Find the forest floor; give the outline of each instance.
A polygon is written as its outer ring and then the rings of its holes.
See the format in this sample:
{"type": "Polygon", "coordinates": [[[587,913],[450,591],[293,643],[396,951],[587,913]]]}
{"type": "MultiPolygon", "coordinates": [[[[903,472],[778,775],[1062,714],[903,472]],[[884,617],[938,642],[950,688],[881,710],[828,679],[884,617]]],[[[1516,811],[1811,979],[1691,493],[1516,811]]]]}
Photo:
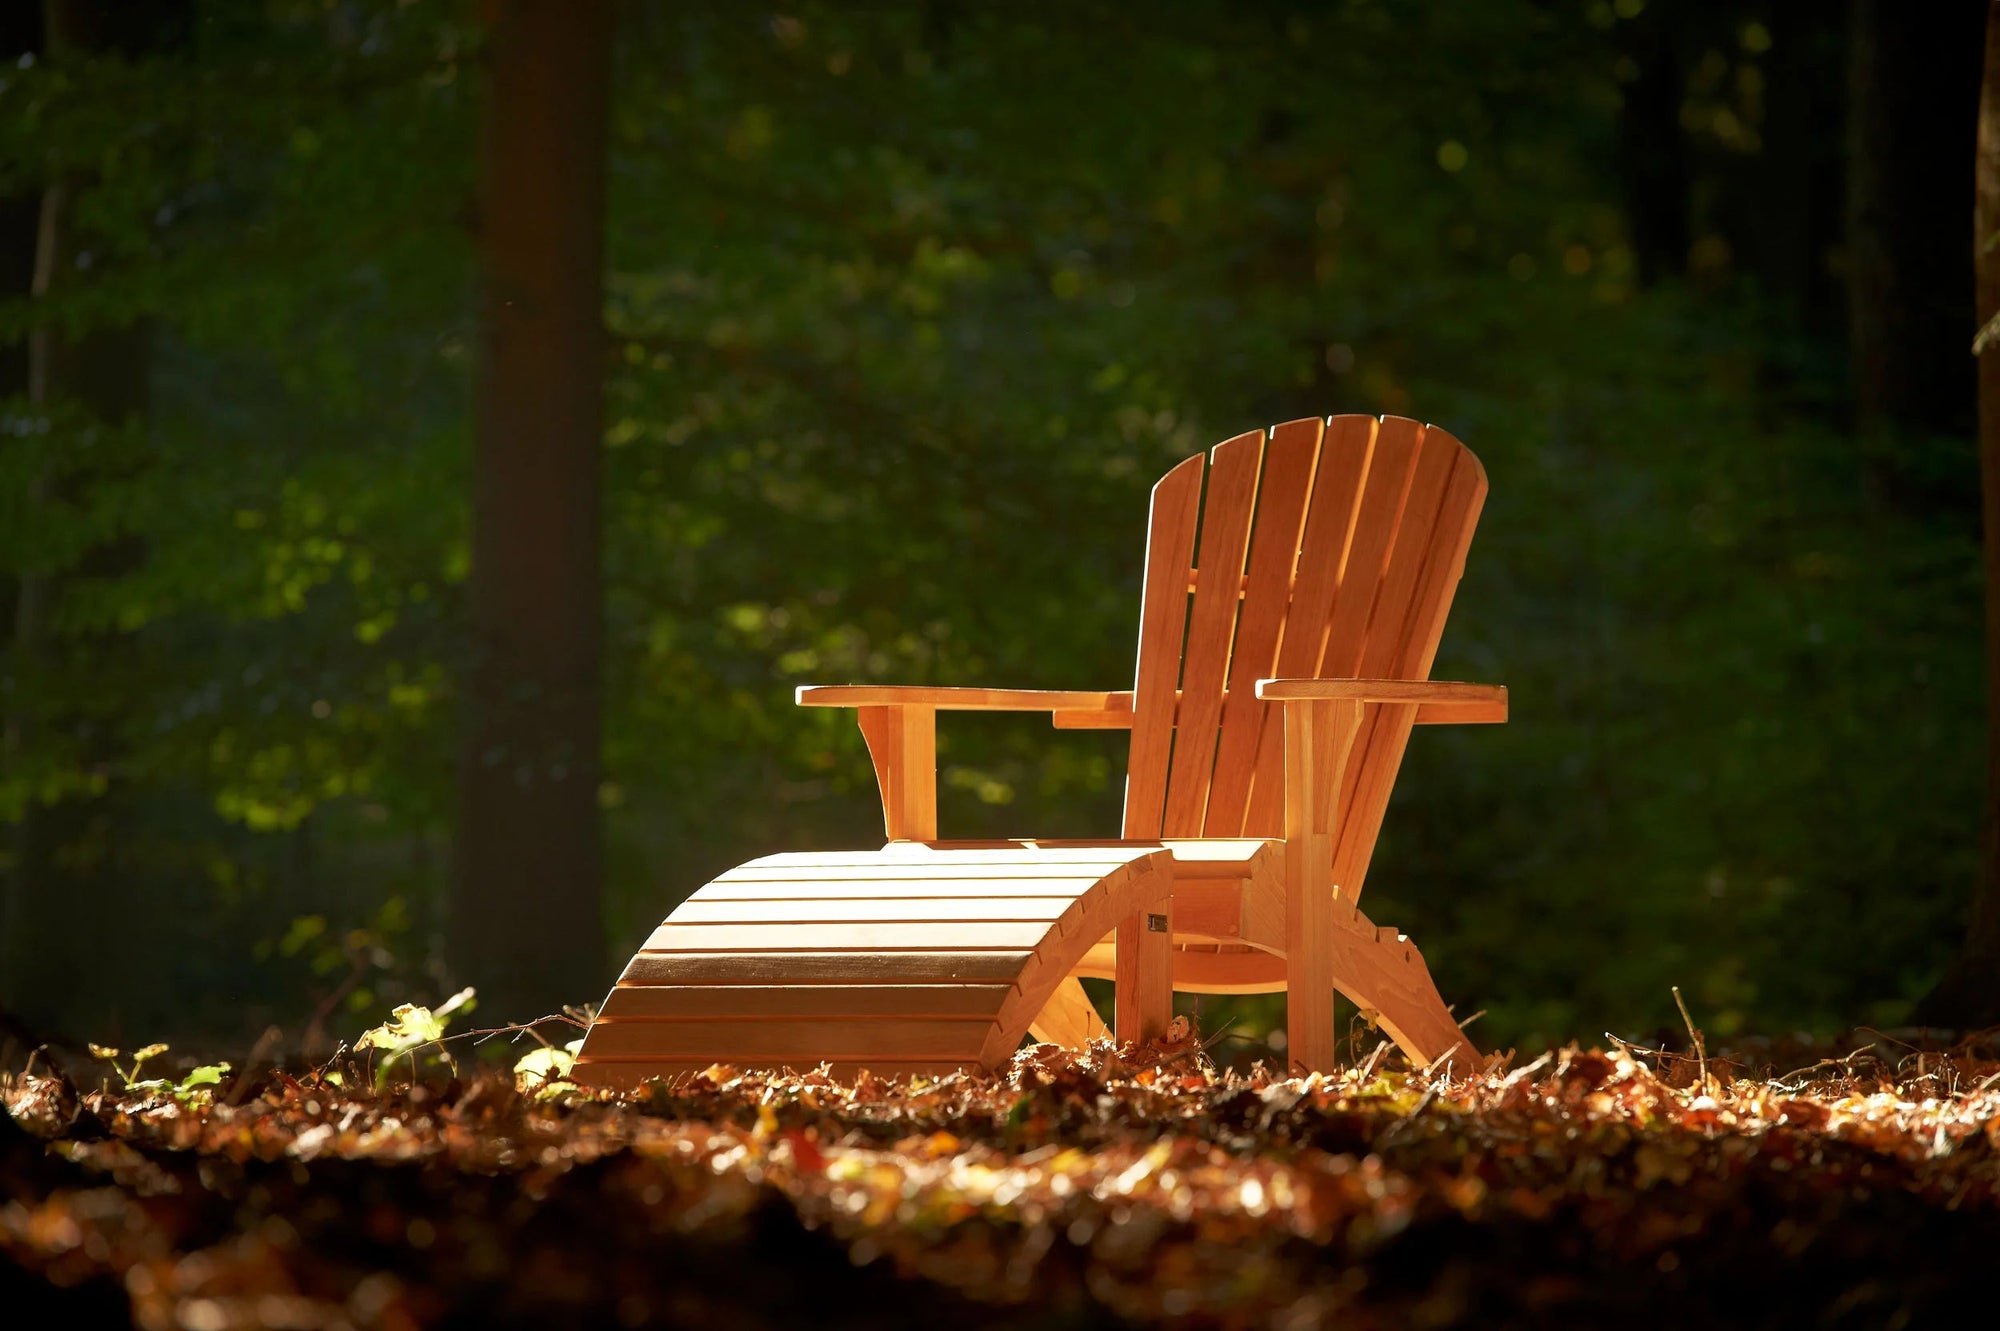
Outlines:
{"type": "Polygon", "coordinates": [[[1989,1046],[1923,1053],[1864,1043],[1783,1077],[1641,1049],[1566,1050],[1467,1081],[1435,1081],[1379,1055],[1337,1076],[1294,1079],[1212,1072],[1195,1048],[1114,1051],[1107,1043],[1080,1055],[1038,1045],[1000,1075],[910,1083],[749,1074],[721,1066],[624,1098],[518,1085],[505,1069],[373,1086],[359,1063],[342,1076],[265,1070],[205,1084],[155,1083],[96,1090],[49,1071],[0,1078],[0,1324],[50,1326],[365,1328],[576,1326],[1054,1327],[1109,1325],[1440,1327],[1731,1325],[1858,1327],[1991,1325],[2000,1234],[2000,1060],[1989,1046]],[[63,1320],[15,1321],[28,1308],[63,1320]]]}

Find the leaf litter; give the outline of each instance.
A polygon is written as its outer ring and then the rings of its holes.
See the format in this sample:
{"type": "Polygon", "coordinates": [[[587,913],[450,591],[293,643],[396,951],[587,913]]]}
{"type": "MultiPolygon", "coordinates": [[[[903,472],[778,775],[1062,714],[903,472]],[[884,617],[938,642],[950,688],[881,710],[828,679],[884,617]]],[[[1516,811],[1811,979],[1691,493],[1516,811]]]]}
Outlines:
{"type": "Polygon", "coordinates": [[[1693,1319],[1841,1327],[1967,1325],[1966,1309],[1995,1308],[1987,1274],[2000,1237],[2000,1061],[1972,1045],[1896,1065],[1861,1051],[1772,1080],[1617,1043],[1609,1052],[1573,1048],[1455,1081],[1375,1057],[1338,1075],[1218,1072],[1190,1042],[1144,1049],[1101,1041],[1081,1052],[1031,1045],[998,1074],[902,1079],[709,1067],[623,1094],[577,1090],[558,1061],[529,1078],[502,1068],[417,1069],[378,1084],[364,1072],[224,1071],[197,1094],[159,1080],[84,1090],[57,1072],[0,1078],[0,1309],[47,1305],[98,1324],[189,1330],[493,1326],[1078,1326],[1108,1325],[1432,1327],[1682,1325],[1693,1319]]]}

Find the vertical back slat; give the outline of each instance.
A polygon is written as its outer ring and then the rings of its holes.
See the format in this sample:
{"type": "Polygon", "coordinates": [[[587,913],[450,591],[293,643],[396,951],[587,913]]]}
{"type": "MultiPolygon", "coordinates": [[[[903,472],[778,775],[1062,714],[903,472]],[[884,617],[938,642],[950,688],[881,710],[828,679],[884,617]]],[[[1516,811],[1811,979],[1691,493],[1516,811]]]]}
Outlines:
{"type": "MultiPolygon", "coordinates": [[[[1302,539],[1291,604],[1281,633],[1274,674],[1288,677],[1294,668],[1310,674],[1318,657],[1372,462],[1378,421],[1371,416],[1345,415],[1328,418],[1302,539]]],[[[1282,709],[1266,706],[1261,718],[1253,781],[1244,817],[1245,836],[1279,836],[1282,831],[1285,808],[1282,709]]]]}
{"type": "MultiPolygon", "coordinates": [[[[1363,633],[1400,520],[1421,432],[1394,417],[1375,424],[1374,438],[1348,527],[1350,531],[1328,602],[1301,605],[1297,597],[1279,656],[1278,675],[1289,678],[1352,676],[1351,662],[1363,633]]],[[[1246,834],[1276,836],[1282,827],[1284,797],[1278,778],[1265,782],[1266,763],[1280,771],[1281,754],[1259,755],[1258,788],[1253,788],[1250,815],[1246,822],[1246,834]]],[[[1282,747],[1274,716],[1266,721],[1265,745],[1282,747]]],[[[1318,513],[1308,519],[1308,539],[1318,513]]],[[[1330,422],[1329,445],[1334,441],[1330,422]]]]}
{"type": "MultiPolygon", "coordinates": [[[[1200,455],[1177,466],[1155,487],[1149,536],[1124,836],[1282,836],[1285,790],[1281,710],[1254,699],[1254,681],[1262,676],[1427,679],[1486,490],[1484,470],[1451,434],[1405,419],[1349,417],[1291,422],[1274,430],[1268,445],[1257,435],[1240,436],[1213,450],[1204,509],[1200,455]],[[1199,529],[1202,562],[1191,615],[1186,593],[1199,529]]],[[[1332,878],[1349,901],[1358,896],[1415,715],[1414,706],[1369,707],[1341,782],[1332,878]]]]}
{"type": "Polygon", "coordinates": [[[1135,681],[1134,718],[1130,748],[1123,835],[1130,840],[1159,838],[1173,736],[1174,717],[1188,604],[1188,588],[1199,508],[1204,456],[1198,454],[1177,465],[1153,487],[1135,681]]]}
{"type": "Polygon", "coordinates": [[[1196,587],[1186,635],[1179,706],[1162,827],[1164,836],[1200,836],[1207,803],[1228,666],[1242,593],[1245,558],[1264,449],[1264,434],[1253,431],[1224,442],[1212,449],[1200,528],[1196,587]]]}
{"type": "Polygon", "coordinates": [[[1265,452],[1241,610],[1230,655],[1228,679],[1203,830],[1210,837],[1242,836],[1264,715],[1270,706],[1254,697],[1255,680],[1271,675],[1290,603],[1306,511],[1325,423],[1317,417],[1276,425],[1265,452]]]}
{"type": "MultiPolygon", "coordinates": [[[[1426,507],[1432,511],[1421,532],[1409,530],[1409,571],[1384,584],[1385,606],[1391,596],[1406,609],[1399,622],[1374,626],[1362,665],[1363,675],[1413,679],[1428,678],[1488,485],[1479,461],[1447,432],[1432,426],[1427,432],[1419,478],[1412,486],[1411,508],[1426,507]]],[[[1334,878],[1348,901],[1358,899],[1414,719],[1414,707],[1378,707],[1355,744],[1359,760],[1349,765],[1353,775],[1342,795],[1342,825],[1335,853],[1334,878]]]]}
{"type": "MultiPolygon", "coordinates": [[[[1429,440],[1420,422],[1388,417],[1383,428],[1412,439],[1416,447],[1414,468],[1399,511],[1396,529],[1373,597],[1362,616],[1340,615],[1338,644],[1331,635],[1321,677],[1380,678],[1392,674],[1411,616],[1411,602],[1421,572],[1431,553],[1431,539],[1457,451],[1447,439],[1429,440]]],[[[1388,736],[1399,728],[1406,734],[1414,714],[1411,709],[1374,706],[1367,709],[1339,797],[1344,829],[1352,825],[1354,800],[1370,757],[1384,751],[1376,742],[1394,743],[1388,736]]],[[[1351,899],[1359,889],[1337,876],[1335,880],[1351,899]]],[[[1348,602],[1341,610],[1351,612],[1357,602],[1348,602]]]]}
{"type": "Polygon", "coordinates": [[[1326,678],[1364,677],[1359,672],[1379,601],[1385,599],[1390,577],[1400,553],[1407,560],[1407,543],[1400,541],[1422,450],[1423,426],[1405,418],[1385,417],[1377,430],[1376,459],[1357,519],[1354,536],[1320,659],[1305,674],[1326,678]]]}

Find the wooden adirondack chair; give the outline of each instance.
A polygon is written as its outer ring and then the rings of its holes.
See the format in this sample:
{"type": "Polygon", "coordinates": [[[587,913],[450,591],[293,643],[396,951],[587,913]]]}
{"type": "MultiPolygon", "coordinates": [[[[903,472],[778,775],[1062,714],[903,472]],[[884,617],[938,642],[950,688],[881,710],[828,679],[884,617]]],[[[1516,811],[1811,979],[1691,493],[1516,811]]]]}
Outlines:
{"type": "Polygon", "coordinates": [[[1167,1028],[1173,990],[1230,993],[1288,990],[1288,1057],[1313,1071],[1334,1064],[1333,992],[1342,991],[1420,1063],[1471,1070],[1478,1053],[1450,1016],[1414,944],[1359,912],[1358,896],[1412,725],[1505,720],[1505,689],[1426,679],[1488,484],[1477,459],[1447,432],[1396,417],[1337,416],[1242,435],[1177,465],[1153,489],[1135,688],[1104,692],[880,686],[801,687],[800,705],[855,707],[879,779],[889,843],[881,851],[768,855],[722,875],[676,908],[625,970],[586,1037],[573,1075],[585,1084],[620,1085],[716,1062],[903,1073],[1003,1063],[1027,1034],[1074,1043],[1100,1027],[1078,976],[1113,978],[1118,1036],[1152,1038],[1167,1028]],[[1123,836],[1108,841],[938,841],[934,721],[939,710],[1049,711],[1057,728],[1131,728],[1123,836]]]}

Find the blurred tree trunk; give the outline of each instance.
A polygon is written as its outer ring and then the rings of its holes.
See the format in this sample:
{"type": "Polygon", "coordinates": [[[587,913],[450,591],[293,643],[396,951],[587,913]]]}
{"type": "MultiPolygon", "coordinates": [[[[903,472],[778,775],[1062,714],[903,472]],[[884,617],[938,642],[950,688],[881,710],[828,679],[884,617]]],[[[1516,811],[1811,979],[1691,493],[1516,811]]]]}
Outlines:
{"type": "Polygon", "coordinates": [[[1733,227],[1745,237],[1742,251],[1782,328],[1837,340],[1846,332],[1846,292],[1828,260],[1841,244],[1843,172],[1839,138],[1825,127],[1838,124],[1847,91],[1841,62],[1846,39],[1845,15],[1822,0],[1774,0],[1765,13],[1771,45],[1763,64],[1766,80],[1761,152],[1737,158],[1738,172],[1731,186],[1733,227]]]}
{"type": "MultiPolygon", "coordinates": [[[[19,1002],[23,988],[20,978],[27,962],[26,935],[31,845],[35,812],[31,810],[10,832],[5,873],[0,876],[0,1003],[19,1002]]],[[[43,206],[39,195],[11,196],[0,210],[0,240],[7,265],[5,293],[8,297],[32,296],[36,289],[43,206]]],[[[9,569],[7,582],[0,586],[0,609],[8,634],[6,673],[17,681],[27,669],[33,629],[41,616],[31,605],[37,594],[33,572],[9,569]]],[[[40,12],[17,6],[0,13],[5,39],[4,58],[11,62],[42,49],[43,37],[40,12]]],[[[33,334],[26,345],[0,347],[0,396],[29,396],[35,377],[33,334]]],[[[0,721],[0,762],[17,771],[30,736],[31,719],[21,707],[16,683],[0,721]]]]}
{"type": "MultiPolygon", "coordinates": [[[[1977,355],[1978,400],[1986,611],[1989,764],[1983,876],[1974,895],[1969,930],[1961,956],[1939,985],[1919,1004],[1915,1017],[1922,1023],[1972,1030],[2000,1025],[2000,346],[1987,339],[1977,355]]],[[[2000,0],[1992,0],[1987,19],[1984,74],[1977,121],[1973,241],[1976,276],[1976,312],[1980,327],[2000,316],[2000,187],[2000,0]]]]}
{"type": "MultiPolygon", "coordinates": [[[[89,834],[90,808],[75,797],[57,805],[29,804],[14,832],[11,861],[0,898],[0,997],[36,1021],[49,1021],[60,1009],[64,992],[88,962],[103,951],[81,912],[117,911],[118,881],[79,882],[59,865],[62,846],[89,834]]],[[[143,320],[120,328],[96,329],[68,337],[49,321],[37,323],[27,340],[22,388],[31,408],[44,411],[66,403],[84,408],[94,420],[116,426],[143,415],[148,408],[152,328],[143,320]]],[[[49,570],[21,570],[14,589],[9,656],[19,701],[5,716],[0,752],[10,763],[26,756],[52,718],[40,712],[36,699],[43,682],[62,667],[61,644],[50,634],[62,578],[49,570]]],[[[104,0],[44,0],[38,37],[43,58],[55,61],[107,51],[133,58],[184,39],[188,5],[180,3],[128,8],[104,0]]],[[[74,223],[78,202],[97,182],[67,176],[46,185],[33,212],[30,296],[39,302],[59,293],[77,270],[79,251],[86,246],[74,223]]],[[[85,557],[84,572],[99,575],[130,564],[135,556],[127,547],[99,547],[85,557]]],[[[63,497],[47,473],[31,482],[33,499],[43,503],[63,497]]]]}
{"type": "MultiPolygon", "coordinates": [[[[1964,356],[1964,297],[1972,276],[1960,229],[1970,199],[1964,164],[1973,149],[1972,127],[1984,6],[1981,0],[1952,0],[1914,7],[1888,0],[1850,0],[1847,231],[1850,348],[1857,418],[1865,434],[1900,428],[1946,433],[1969,427],[1974,378],[1964,356]]],[[[1893,451],[1885,451],[1875,472],[1881,496],[1906,507],[1893,451]]]]}
{"type": "Polygon", "coordinates": [[[472,656],[466,667],[454,880],[446,945],[456,975],[480,989],[493,1016],[528,1020],[598,996],[605,987],[598,805],[600,588],[599,571],[603,236],[611,24],[610,0],[494,0],[487,6],[489,81],[480,158],[481,357],[476,387],[471,584],[472,656]]]}
{"type": "Polygon", "coordinates": [[[1691,164],[1680,112],[1685,92],[1678,40],[1678,24],[1686,21],[1686,13],[1663,5],[1647,7],[1635,20],[1619,25],[1623,52],[1635,74],[1624,90],[1618,125],[1618,159],[1623,180],[1626,213],[1642,282],[1648,285],[1680,275],[1685,269],[1691,242],[1691,164]]]}

